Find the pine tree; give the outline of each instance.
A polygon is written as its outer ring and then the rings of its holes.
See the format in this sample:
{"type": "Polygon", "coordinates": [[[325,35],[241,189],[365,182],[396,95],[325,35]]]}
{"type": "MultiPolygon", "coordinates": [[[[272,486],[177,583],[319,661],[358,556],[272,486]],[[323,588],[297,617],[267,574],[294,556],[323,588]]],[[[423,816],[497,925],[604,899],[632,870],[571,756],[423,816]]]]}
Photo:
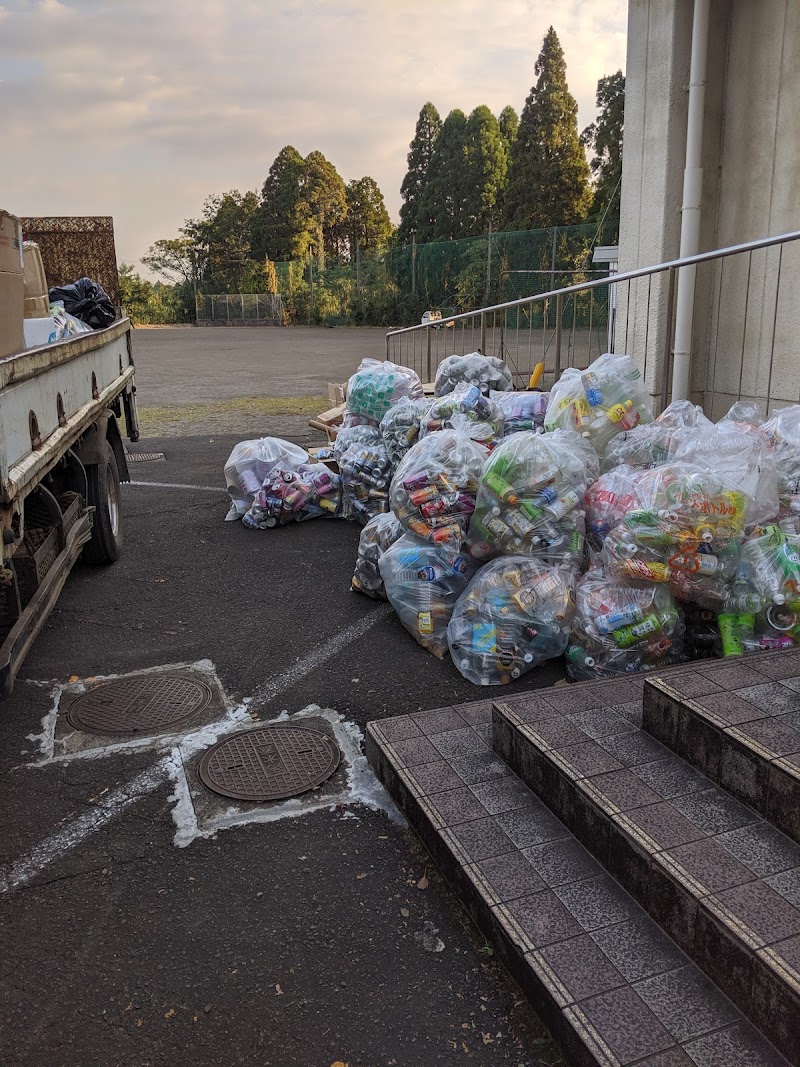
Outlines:
{"type": "Polygon", "coordinates": [[[593,221],[598,221],[604,216],[614,230],[619,224],[624,114],[625,75],[619,70],[613,74],[599,79],[597,87],[596,102],[599,112],[596,122],[587,127],[581,136],[582,143],[595,153],[590,166],[595,179],[594,198],[589,217],[593,221]]]}
{"type": "Polygon", "coordinates": [[[387,211],[382,193],[376,181],[368,175],[358,180],[352,180],[348,183],[346,191],[348,212],[344,225],[349,243],[351,258],[355,258],[356,247],[366,254],[382,251],[391,236],[393,228],[387,211]]]}
{"type": "Polygon", "coordinates": [[[465,237],[486,233],[490,225],[497,225],[496,212],[504,190],[508,167],[508,149],[498,121],[487,106],[483,105],[476,108],[470,115],[466,125],[465,169],[463,186],[465,194],[462,232],[465,237]]]}
{"type": "Polygon", "coordinates": [[[537,80],[525,102],[513,151],[506,194],[505,223],[508,229],[524,229],[577,224],[584,219],[591,200],[588,163],[577,131],[577,105],[567,86],[564,55],[555,31],[551,26],[544,39],[543,46],[534,68],[537,80]]]}
{"type": "Polygon", "coordinates": [[[292,145],[286,145],[278,154],[271,167],[262,189],[260,206],[253,225],[253,252],[261,258],[268,256],[273,260],[288,260],[298,255],[304,223],[298,212],[302,178],[305,167],[304,159],[292,145]]]}
{"type": "Polygon", "coordinates": [[[422,241],[458,239],[464,235],[466,187],[466,115],[459,109],[454,109],[448,114],[436,139],[428,171],[428,176],[420,202],[417,217],[417,237],[422,241]]]}
{"type": "Polygon", "coordinates": [[[401,186],[401,195],[404,202],[400,210],[400,225],[396,235],[399,243],[407,243],[411,238],[411,234],[417,227],[419,206],[426,184],[435,141],[442,127],[440,115],[432,103],[427,102],[420,111],[413,139],[410,144],[407,160],[408,169],[401,186]]]}

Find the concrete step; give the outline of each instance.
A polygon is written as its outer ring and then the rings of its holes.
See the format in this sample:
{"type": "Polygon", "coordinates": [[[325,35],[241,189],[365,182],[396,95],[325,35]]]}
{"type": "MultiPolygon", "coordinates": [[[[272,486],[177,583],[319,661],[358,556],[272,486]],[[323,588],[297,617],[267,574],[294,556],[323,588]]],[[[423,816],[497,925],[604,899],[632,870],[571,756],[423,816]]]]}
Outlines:
{"type": "Polygon", "coordinates": [[[741,801],[749,805],[794,840],[800,843],[800,653],[792,652],[741,658],[734,662],[705,663],[694,672],[648,676],[643,697],[643,726],[647,731],[741,801]]]}
{"type": "Polygon", "coordinates": [[[794,1064],[800,1061],[800,847],[639,727],[635,709],[618,705],[615,684],[606,682],[551,689],[494,703],[494,749],[635,899],[794,1064]]]}
{"type": "MultiPolygon", "coordinates": [[[[786,1061],[579,842],[568,828],[528,789],[491,748],[491,702],[482,702],[369,723],[365,750],[370,763],[497,954],[561,1046],[568,1062],[576,1067],[786,1067],[786,1061]]],[[[634,720],[641,703],[626,709],[634,720]]]]}

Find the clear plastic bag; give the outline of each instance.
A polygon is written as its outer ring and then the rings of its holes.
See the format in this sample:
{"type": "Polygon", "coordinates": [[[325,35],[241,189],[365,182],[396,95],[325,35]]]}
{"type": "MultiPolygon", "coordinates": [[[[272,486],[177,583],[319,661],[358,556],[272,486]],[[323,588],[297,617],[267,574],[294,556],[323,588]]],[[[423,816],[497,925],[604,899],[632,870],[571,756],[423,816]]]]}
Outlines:
{"type": "Polygon", "coordinates": [[[561,655],[567,646],[574,608],[572,576],[568,570],[549,566],[541,561],[524,557],[507,557],[491,561],[477,573],[457,603],[448,627],[448,643],[454,664],[465,678],[477,685],[507,684],[546,660],[561,655]]]}
{"type": "Polygon", "coordinates": [[[406,455],[393,477],[390,493],[391,508],[405,528],[423,540],[436,544],[448,544],[459,548],[465,535],[470,516],[475,509],[475,496],[487,451],[481,444],[454,429],[430,433],[415,444],[406,455]]]}
{"type": "Polygon", "coordinates": [[[800,612],[800,535],[785,532],[779,525],[768,525],[749,538],[743,546],[740,578],[760,599],[760,603],[728,605],[728,611],[735,606],[745,610],[765,610],[772,605],[800,612]]]}
{"type": "Polygon", "coordinates": [[[475,570],[475,566],[467,555],[452,550],[447,546],[441,546],[421,541],[412,535],[405,534],[380,556],[378,564],[387,597],[407,631],[425,648],[438,658],[443,658],[447,650],[447,627],[456,604],[475,570]]]}
{"type": "Polygon", "coordinates": [[[434,386],[435,396],[440,397],[455,390],[458,385],[477,386],[485,396],[492,391],[508,391],[513,389],[513,377],[503,360],[490,356],[485,356],[478,352],[462,355],[452,355],[445,358],[437,369],[434,386]]]}
{"type": "Polygon", "coordinates": [[[622,464],[603,474],[587,488],[584,498],[586,513],[586,530],[589,546],[594,551],[599,552],[606,537],[624,518],[628,511],[636,507],[638,502],[636,487],[642,472],[633,467],[622,464]]]}
{"type": "Polygon", "coordinates": [[[424,397],[414,400],[403,398],[390,406],[380,423],[380,431],[393,467],[397,466],[410,448],[419,438],[421,421],[427,413],[432,401],[424,397]]]}
{"type": "Polygon", "coordinates": [[[493,400],[483,395],[477,386],[470,386],[462,384],[446,395],[435,399],[421,421],[420,428],[420,437],[424,437],[429,433],[451,428],[456,429],[488,447],[492,446],[503,437],[504,417],[502,408],[493,400]]]}
{"type": "Polygon", "coordinates": [[[791,405],[775,412],[763,426],[762,430],[771,444],[777,473],[779,498],[782,516],[793,515],[800,516],[800,405],[791,405]]]}
{"type": "Polygon", "coordinates": [[[359,542],[357,559],[351,583],[351,588],[375,599],[387,599],[384,583],[380,573],[379,564],[380,560],[385,553],[404,533],[403,528],[392,512],[377,515],[368,522],[361,531],[359,542]]]}
{"type": "Polygon", "coordinates": [[[92,327],[74,315],[66,311],[63,300],[51,301],[50,313],[56,323],[55,340],[62,340],[85,333],[92,332],[92,327]]]}
{"type": "Polygon", "coordinates": [[[338,431],[333,444],[333,453],[335,461],[339,464],[342,457],[349,447],[356,444],[361,444],[371,448],[380,448],[383,444],[383,438],[378,425],[372,422],[342,428],[338,431]]]}
{"type": "Polygon", "coordinates": [[[279,467],[285,470],[296,470],[309,462],[308,453],[300,446],[278,438],[267,437],[241,442],[234,447],[224,466],[224,474],[227,490],[233,501],[226,521],[240,518],[247,512],[256,494],[262,487],[274,468],[279,467]]]}
{"type": "Polygon", "coordinates": [[[524,431],[544,432],[544,420],[549,400],[550,393],[535,391],[505,392],[493,391],[490,395],[492,400],[498,404],[504,413],[504,422],[503,433],[505,437],[524,431]]]}
{"type": "Polygon", "coordinates": [[[322,463],[300,465],[297,469],[278,465],[273,467],[242,519],[243,524],[249,528],[263,530],[295,522],[301,522],[314,518],[335,518],[341,505],[341,479],[322,463]]]}
{"type": "Polygon", "coordinates": [[[347,391],[347,407],[348,411],[374,420],[379,423],[392,403],[403,397],[416,398],[423,396],[422,384],[414,371],[390,362],[364,358],[355,373],[349,380],[347,391]]]}
{"type": "Polygon", "coordinates": [[[568,675],[575,680],[607,677],[664,667],[684,660],[684,625],[682,613],[669,589],[665,586],[630,583],[606,576],[601,568],[593,568],[582,577],[577,586],[572,631],[565,657],[568,675]]]}
{"type": "Polygon", "coordinates": [[[482,561],[501,555],[526,555],[539,557],[547,562],[577,567],[583,559],[584,537],[584,497],[588,484],[596,479],[598,471],[597,455],[587,441],[572,430],[556,430],[549,434],[522,432],[504,440],[492,453],[482,471],[475,512],[470,523],[468,545],[473,558],[482,561]]]}
{"type": "Polygon", "coordinates": [[[631,356],[606,354],[601,356],[584,371],[568,367],[552,389],[545,424],[547,431],[559,428],[576,430],[589,440],[601,457],[609,443],[614,437],[641,424],[652,422],[653,416],[649,397],[637,366],[631,356]]]}
{"type": "Polygon", "coordinates": [[[392,464],[379,432],[377,443],[351,443],[338,460],[343,486],[345,504],[344,517],[354,516],[363,526],[375,516],[389,511],[389,489],[392,473],[392,464]]]}

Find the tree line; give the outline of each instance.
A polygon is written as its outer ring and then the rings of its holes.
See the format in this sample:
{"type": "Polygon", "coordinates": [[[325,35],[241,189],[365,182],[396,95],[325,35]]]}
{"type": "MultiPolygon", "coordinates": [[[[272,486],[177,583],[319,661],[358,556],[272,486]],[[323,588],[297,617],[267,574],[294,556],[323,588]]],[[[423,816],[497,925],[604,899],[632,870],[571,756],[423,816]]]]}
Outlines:
{"type": "Polygon", "coordinates": [[[455,108],[443,120],[431,101],[422,106],[408,153],[408,168],[401,187],[400,226],[393,228],[378,184],[370,175],[345,182],[332,162],[318,149],[305,156],[288,144],[277,155],[259,192],[233,190],[207,199],[200,218],[187,220],[176,238],[157,240],[141,261],[169,285],[147,283],[128,265],[122,271],[123,290],[130,305],[169,305],[168,287],[174,287],[173,302],[190,311],[196,292],[276,292],[292,278],[291,300],[303,295],[303,270],[276,270],[275,262],[313,263],[322,283],[326,267],[348,265],[359,270],[358,284],[402,285],[390,272],[364,270],[362,265],[379,255],[416,242],[452,241],[504,230],[527,230],[605,220],[613,227],[618,219],[625,81],[621,71],[599,80],[597,92],[598,120],[578,134],[577,105],[567,86],[565,58],[555,30],[550,26],[534,68],[535,80],[520,115],[509,105],[496,117],[486,105],[475,108],[469,116],[455,108]]]}

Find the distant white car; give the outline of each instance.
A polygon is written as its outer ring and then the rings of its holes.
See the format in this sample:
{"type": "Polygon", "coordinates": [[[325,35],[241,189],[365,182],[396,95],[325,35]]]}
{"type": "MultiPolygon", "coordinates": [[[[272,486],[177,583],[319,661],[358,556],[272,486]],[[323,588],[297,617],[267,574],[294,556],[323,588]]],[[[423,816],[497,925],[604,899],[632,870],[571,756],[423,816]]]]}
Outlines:
{"type": "Polygon", "coordinates": [[[431,325],[436,329],[444,327],[453,327],[454,323],[451,321],[444,323],[441,322],[442,314],[438,309],[424,311],[421,321],[421,325],[431,325]]]}

